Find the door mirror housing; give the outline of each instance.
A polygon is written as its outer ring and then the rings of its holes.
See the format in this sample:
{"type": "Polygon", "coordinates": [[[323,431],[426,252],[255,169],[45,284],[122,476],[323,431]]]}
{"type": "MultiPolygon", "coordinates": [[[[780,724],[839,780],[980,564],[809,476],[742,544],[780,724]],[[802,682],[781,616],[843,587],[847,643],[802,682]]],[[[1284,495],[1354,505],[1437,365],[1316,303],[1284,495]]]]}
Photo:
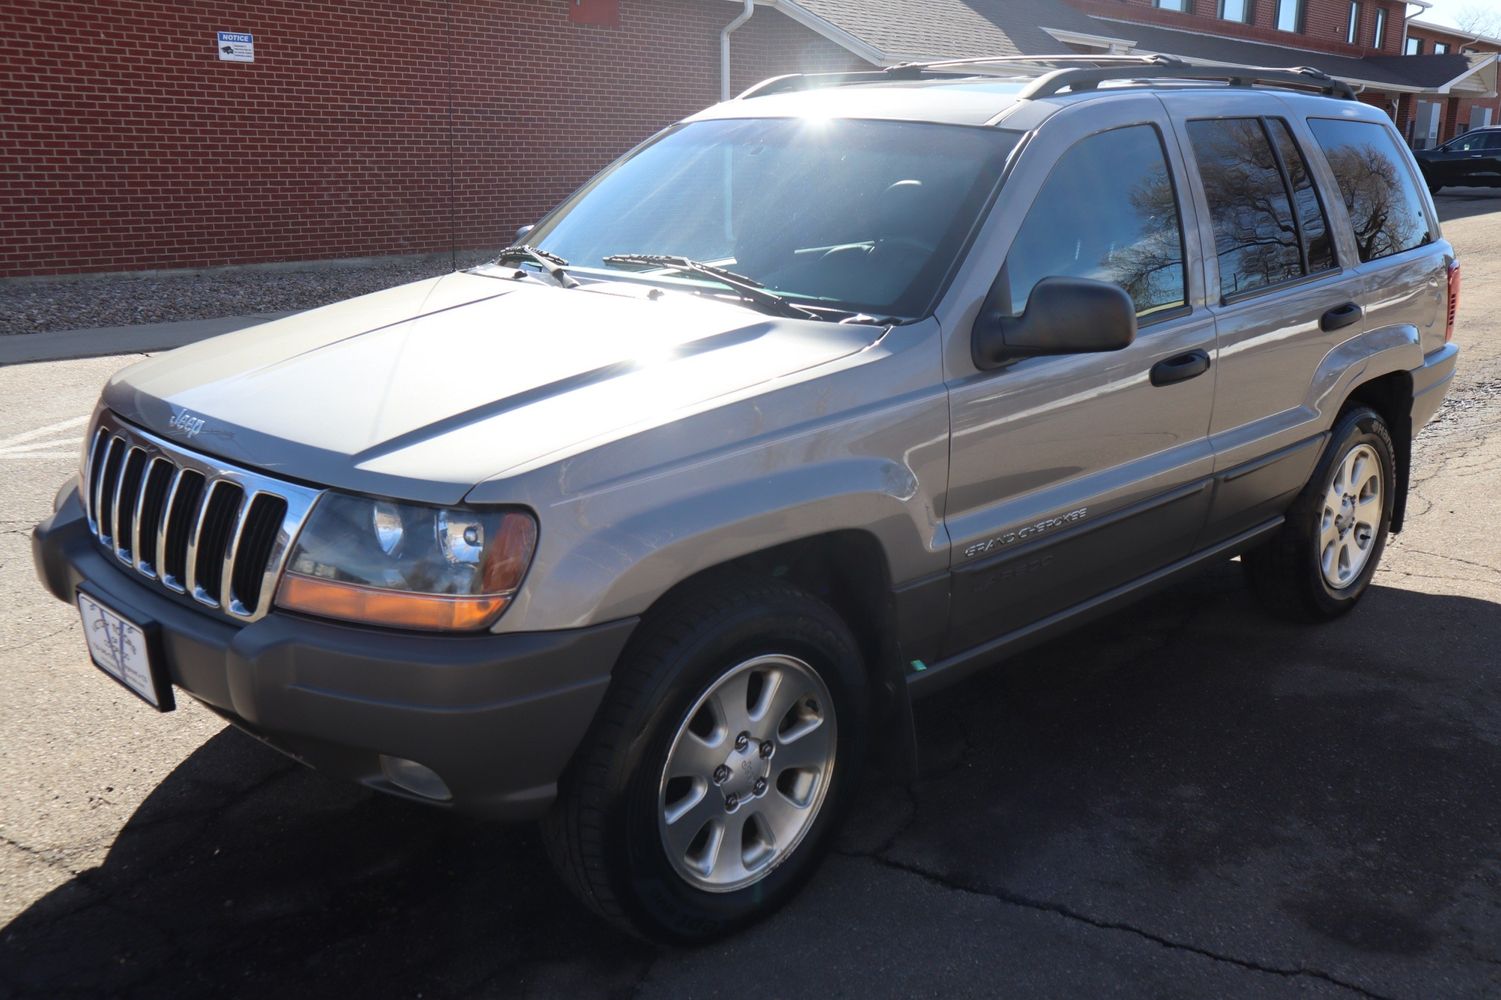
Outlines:
{"type": "Polygon", "coordinates": [[[1114,351],[1131,345],[1138,331],[1134,302],[1120,285],[1090,279],[1054,276],[1040,279],[1032,290],[1023,314],[1017,317],[1003,316],[987,304],[972,332],[972,357],[978,369],[992,370],[1018,359],[1035,356],[1114,351]]]}
{"type": "Polygon", "coordinates": [[[535,228],[535,224],[530,224],[519,227],[516,231],[514,243],[519,245],[524,243],[530,232],[535,228]]]}

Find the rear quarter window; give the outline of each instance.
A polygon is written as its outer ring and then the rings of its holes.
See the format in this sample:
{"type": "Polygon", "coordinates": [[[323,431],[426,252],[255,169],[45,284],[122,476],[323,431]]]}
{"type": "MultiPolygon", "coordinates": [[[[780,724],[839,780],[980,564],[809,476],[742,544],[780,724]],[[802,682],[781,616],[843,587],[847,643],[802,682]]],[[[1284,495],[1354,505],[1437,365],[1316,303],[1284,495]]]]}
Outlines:
{"type": "Polygon", "coordinates": [[[1307,121],[1335,176],[1348,213],[1362,263],[1379,259],[1429,243],[1434,239],[1414,177],[1392,131],[1379,123],[1315,118],[1307,121]]]}

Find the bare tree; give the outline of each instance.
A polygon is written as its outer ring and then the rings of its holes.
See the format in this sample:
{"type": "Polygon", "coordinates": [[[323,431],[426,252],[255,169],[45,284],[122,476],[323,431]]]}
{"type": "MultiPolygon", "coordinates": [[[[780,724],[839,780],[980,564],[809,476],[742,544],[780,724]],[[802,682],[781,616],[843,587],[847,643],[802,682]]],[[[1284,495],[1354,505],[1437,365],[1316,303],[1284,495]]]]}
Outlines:
{"type": "Polygon", "coordinates": [[[1471,34],[1495,37],[1501,36],[1501,10],[1492,3],[1472,3],[1458,10],[1455,16],[1455,21],[1463,31],[1471,34]]]}

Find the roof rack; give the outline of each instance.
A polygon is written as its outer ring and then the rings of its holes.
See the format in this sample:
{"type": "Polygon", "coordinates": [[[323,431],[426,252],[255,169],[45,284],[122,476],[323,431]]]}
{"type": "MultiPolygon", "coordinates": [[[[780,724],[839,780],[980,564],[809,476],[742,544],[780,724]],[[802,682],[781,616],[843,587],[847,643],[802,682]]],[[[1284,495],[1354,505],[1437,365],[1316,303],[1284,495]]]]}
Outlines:
{"type": "Polygon", "coordinates": [[[1193,81],[1222,82],[1230,86],[1247,87],[1266,85],[1298,88],[1346,99],[1356,99],[1356,91],[1347,83],[1312,67],[1252,67],[1220,63],[1193,63],[1166,55],[1061,54],[1057,55],[980,57],[904,63],[876,70],[810,74],[791,74],[763,80],[738,96],[742,99],[808,89],[897,80],[930,79],[961,76],[1017,76],[1016,69],[1035,69],[1051,64],[1058,67],[1033,80],[1018,96],[1024,100],[1052,96],[1064,91],[1079,92],[1095,89],[1105,81],[1193,81]]]}
{"type": "Polygon", "coordinates": [[[1064,90],[1075,92],[1093,90],[1102,82],[1116,80],[1145,80],[1220,81],[1234,87],[1270,85],[1307,89],[1330,96],[1356,100],[1356,92],[1350,84],[1311,67],[1249,67],[1230,64],[1190,64],[1175,60],[1169,65],[1155,66],[1145,73],[1128,66],[1059,69],[1044,75],[1029,85],[1018,95],[1021,100],[1052,96],[1064,90]]]}
{"type": "Polygon", "coordinates": [[[1076,54],[996,56],[899,63],[880,71],[889,78],[917,78],[951,70],[971,68],[980,69],[988,66],[1021,65],[1029,68],[1044,64],[1055,64],[1066,67],[1082,63],[1100,67],[1119,65],[1133,66],[1174,65],[1189,65],[1178,58],[1158,54],[1140,55],[1108,54],[1076,54]]]}

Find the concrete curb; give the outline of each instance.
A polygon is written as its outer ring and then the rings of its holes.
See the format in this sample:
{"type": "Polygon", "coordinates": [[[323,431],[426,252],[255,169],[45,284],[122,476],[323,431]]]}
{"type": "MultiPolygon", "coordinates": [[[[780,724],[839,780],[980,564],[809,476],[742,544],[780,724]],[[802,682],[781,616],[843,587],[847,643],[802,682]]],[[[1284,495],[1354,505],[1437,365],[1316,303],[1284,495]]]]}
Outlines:
{"type": "Polygon", "coordinates": [[[282,312],[178,322],[0,336],[0,365],[6,365],[152,352],[170,349],[288,316],[291,312],[282,312]]]}

